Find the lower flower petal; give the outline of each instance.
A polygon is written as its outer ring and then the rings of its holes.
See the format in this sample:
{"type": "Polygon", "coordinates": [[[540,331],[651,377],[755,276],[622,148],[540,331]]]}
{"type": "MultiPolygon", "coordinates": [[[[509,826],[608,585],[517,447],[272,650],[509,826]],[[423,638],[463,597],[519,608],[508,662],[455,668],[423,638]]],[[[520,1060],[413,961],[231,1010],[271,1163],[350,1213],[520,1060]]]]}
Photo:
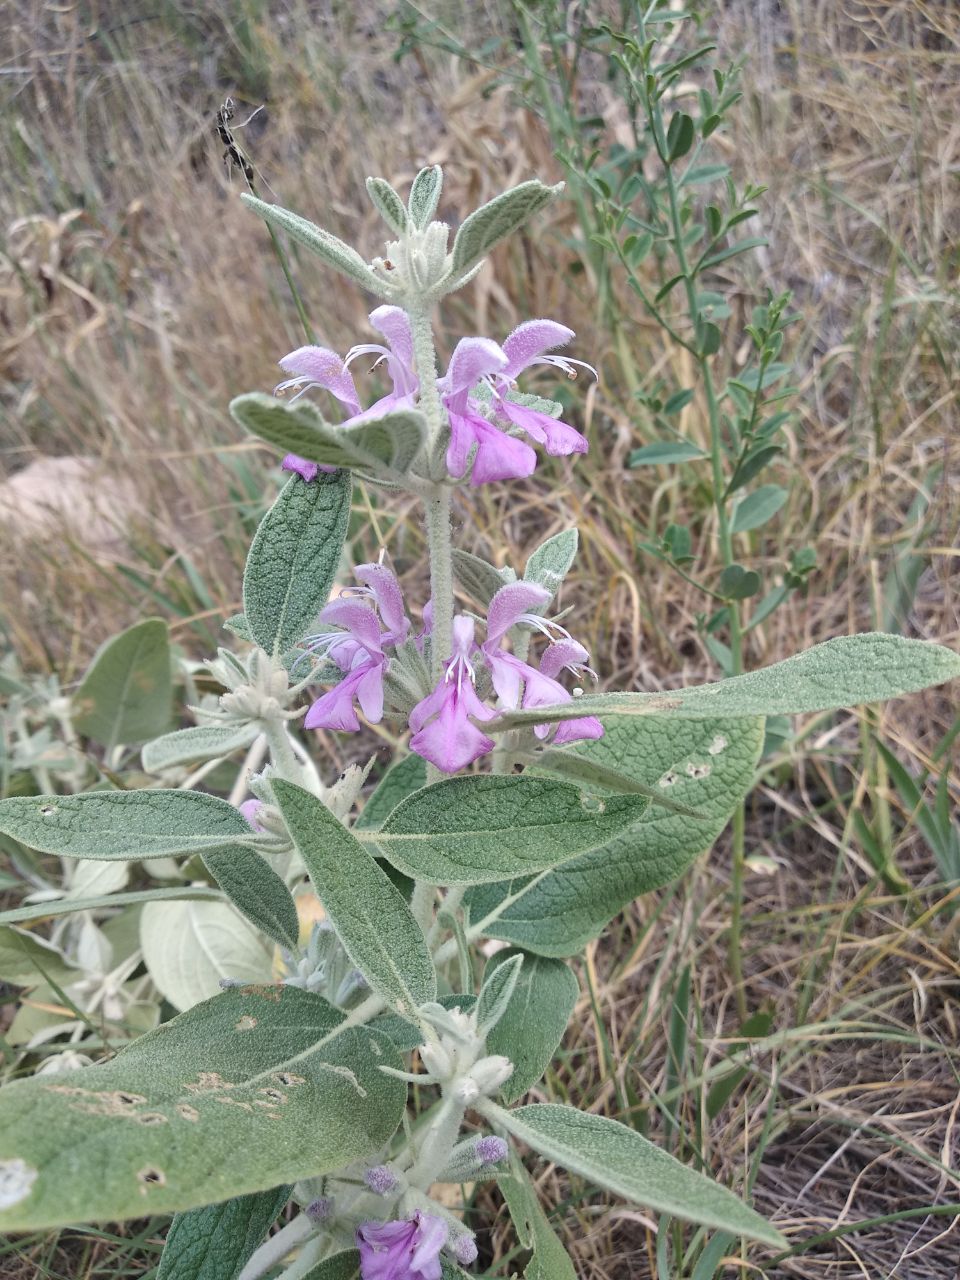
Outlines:
{"type": "Polygon", "coordinates": [[[478,446],[471,474],[470,484],[475,487],[482,484],[517,478],[525,478],[533,473],[537,464],[537,456],[532,447],[520,440],[510,436],[484,420],[478,419],[473,423],[478,446]]]}

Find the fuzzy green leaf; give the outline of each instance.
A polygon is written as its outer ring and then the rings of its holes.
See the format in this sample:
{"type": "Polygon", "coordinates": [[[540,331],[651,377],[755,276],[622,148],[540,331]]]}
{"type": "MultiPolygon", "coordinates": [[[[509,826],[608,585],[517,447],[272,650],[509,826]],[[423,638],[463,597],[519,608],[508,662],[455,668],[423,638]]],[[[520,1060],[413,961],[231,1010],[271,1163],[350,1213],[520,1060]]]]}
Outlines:
{"type": "Polygon", "coordinates": [[[0,1173],[5,1194],[0,1215],[0,1232],[39,1230],[76,1222],[125,1220],[187,1209],[329,1173],[380,1150],[399,1125],[407,1092],[403,1084],[379,1071],[379,1064],[401,1069],[402,1060],[388,1038],[367,1027],[342,1028],[343,1016],[319,996],[294,988],[269,986],[228,990],[133,1042],[108,1062],[58,1076],[40,1076],[0,1088],[0,1173]]]}
{"type": "Polygon", "coordinates": [[[273,782],[274,795],[290,835],[310,875],[315,890],[348,955],[370,985],[395,1011],[408,1015],[436,996],[436,972],[426,941],[403,896],[352,833],[345,828],[316,797],[290,783],[278,779],[273,782]]]}
{"type": "Polygon", "coordinates": [[[831,640],[768,667],[710,684],[661,693],[617,693],[586,696],[558,706],[506,713],[496,721],[483,724],[486,733],[502,731],[520,724],[552,722],[593,714],[606,721],[613,717],[657,715],[701,720],[716,716],[764,716],[812,713],[883,701],[937,685],[960,676],[960,654],[934,643],[881,633],[865,633],[831,640]]]}
{"type": "Polygon", "coordinates": [[[283,230],[293,239],[313,252],[329,265],[378,296],[383,296],[383,285],[359,253],[338,238],[298,215],[280,206],[267,203],[245,192],[240,197],[245,204],[270,224],[283,230]]]}
{"type": "Polygon", "coordinates": [[[248,554],[243,579],[244,616],[256,643],[268,653],[278,655],[293,647],[305,634],[328,598],[338,567],[349,520],[352,483],[349,472],[320,473],[309,483],[294,475],[287,483],[257,529],[248,554]]]}
{"type": "Polygon", "coordinates": [[[360,1271],[360,1255],[358,1250],[350,1249],[336,1254],[323,1260],[307,1273],[303,1280],[361,1280],[360,1271]]]}
{"type": "Polygon", "coordinates": [[[538,180],[529,180],[501,194],[468,216],[458,230],[453,249],[453,274],[461,277],[490,252],[497,243],[515,231],[549,203],[563,189],[563,183],[548,188],[538,180]]]}
{"type": "Polygon", "coordinates": [[[224,982],[263,983],[272,980],[274,947],[227,902],[221,901],[158,901],[147,903],[140,912],[140,940],[145,964],[156,987],[177,1010],[185,1011],[216,995],[224,982]]]}
{"type": "Polygon", "coordinates": [[[211,759],[220,756],[226,757],[251,744],[258,731],[257,726],[251,723],[231,725],[198,725],[168,733],[146,744],[141,751],[142,766],[147,772],[158,773],[177,765],[211,759]]]}
{"type": "Polygon", "coordinates": [[[289,1198],[291,1188],[286,1185],[275,1189],[234,1198],[222,1203],[175,1215],[169,1229],[155,1280],[236,1280],[244,1266],[264,1238],[289,1198]]]}
{"type": "Polygon", "coordinates": [[[0,981],[17,986],[33,986],[44,980],[51,980],[60,985],[82,976],[72,965],[68,964],[58,949],[45,940],[26,931],[8,925],[0,927],[0,981]]]}
{"type": "Polygon", "coordinates": [[[404,873],[437,885],[478,884],[550,868],[588,849],[597,847],[637,821],[649,803],[644,797],[626,796],[601,797],[589,795],[566,783],[536,777],[487,775],[447,779],[422,790],[400,803],[374,838],[386,857],[404,873]]]}
{"type": "Polygon", "coordinates": [[[488,1103],[477,1108],[549,1160],[628,1200],[686,1220],[731,1231],[779,1247],[785,1242],[778,1231],[731,1192],[684,1165],[633,1130],[616,1121],[557,1104],[533,1104],[509,1112],[488,1103]]]}
{"type": "Polygon", "coordinates": [[[260,930],[283,947],[295,951],[298,945],[299,925],[295,903],[286,883],[262,855],[249,845],[237,843],[203,854],[204,864],[235,907],[260,930]]]}
{"type": "Polygon", "coordinates": [[[355,824],[357,830],[375,830],[379,828],[401,801],[426,785],[426,761],[414,753],[410,753],[390,766],[366,802],[355,824]]]}
{"type": "Polygon", "coordinates": [[[100,859],[145,859],[201,852],[235,842],[236,837],[254,838],[249,826],[235,807],[215,796],[190,791],[158,789],[135,791],[91,792],[79,795],[18,797],[0,801],[0,832],[16,839],[32,849],[61,856],[100,859]]]}
{"type": "Polygon", "coordinates": [[[677,440],[657,442],[631,451],[628,458],[628,466],[632,468],[648,465],[664,465],[699,460],[707,456],[700,447],[689,441],[677,439],[677,440]]]}
{"type": "Polygon", "coordinates": [[[512,1153],[509,1172],[498,1172],[497,1182],[507,1204],[521,1247],[531,1251],[533,1255],[523,1274],[525,1280],[578,1280],[570,1258],[553,1229],[541,1206],[536,1190],[522,1164],[516,1155],[512,1153]]]}
{"type": "Polygon", "coordinates": [[[552,1060],[568,1023],[579,993],[576,978],[568,966],[557,960],[509,950],[495,954],[486,966],[485,985],[492,969],[493,973],[519,954],[523,954],[523,965],[506,1009],[487,1038],[487,1052],[507,1056],[514,1063],[514,1071],[501,1088],[501,1095],[508,1104],[516,1101],[541,1078],[552,1060]]]}
{"type": "Polygon", "coordinates": [[[397,477],[403,476],[419,452],[426,434],[426,424],[422,414],[414,410],[396,411],[377,418],[369,418],[348,427],[336,426],[326,422],[315,407],[306,403],[288,405],[269,395],[254,392],[235,398],[230,405],[230,413],[239,424],[284,452],[291,452],[318,463],[376,474],[385,471],[397,477]]]}
{"type": "Polygon", "coordinates": [[[162,888],[142,890],[80,898],[66,898],[14,908],[0,913],[0,925],[28,922],[57,917],[76,912],[143,904],[152,901],[198,900],[221,901],[221,893],[212,887],[182,884],[174,888],[162,888]]]}
{"type": "Polygon", "coordinates": [[[485,932],[548,956],[571,956],[601,932],[611,917],[640,895],[679,876],[719,835],[736,805],[751,787],[763,740],[763,718],[694,721],[665,718],[638,718],[611,720],[601,740],[549,752],[546,758],[562,755],[598,765],[677,800],[700,816],[688,817],[651,804],[636,823],[601,848],[588,852],[543,876],[472,888],[466,897],[473,923],[501,910],[499,917],[485,932]]]}
{"type": "Polygon", "coordinates": [[[579,535],[577,528],[570,528],[550,537],[533,552],[527,561],[524,572],[524,581],[534,583],[549,591],[555,597],[572,565],[578,551],[579,535]]]}
{"type": "Polygon", "coordinates": [[[454,547],[452,559],[454,574],[463,587],[481,604],[488,605],[494,594],[503,586],[510,582],[516,581],[516,576],[512,569],[498,569],[481,558],[454,547]]]}
{"type": "Polygon", "coordinates": [[[416,228],[423,230],[435,216],[442,188],[443,174],[439,164],[419,170],[411,187],[408,203],[408,212],[410,220],[416,228]]]}
{"type": "Polygon", "coordinates": [[[99,649],[73,698],[74,724],[79,732],[109,749],[119,744],[140,743],[164,731],[170,725],[172,693],[171,661],[166,623],[159,619],[146,619],[109,640],[99,649]]]}
{"type": "Polygon", "coordinates": [[[401,236],[407,231],[407,211],[401,199],[393,188],[385,179],[377,177],[367,177],[366,188],[372,203],[392,231],[401,236]]]}

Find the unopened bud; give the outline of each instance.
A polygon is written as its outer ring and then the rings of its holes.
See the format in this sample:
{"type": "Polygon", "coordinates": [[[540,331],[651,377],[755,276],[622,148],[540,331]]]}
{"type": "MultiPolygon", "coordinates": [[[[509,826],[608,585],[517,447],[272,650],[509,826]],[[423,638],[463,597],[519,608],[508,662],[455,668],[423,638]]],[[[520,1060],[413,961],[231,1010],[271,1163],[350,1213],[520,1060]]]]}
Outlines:
{"type": "Polygon", "coordinates": [[[396,1187],[398,1183],[396,1175],[385,1165],[379,1165],[368,1168],[364,1174],[364,1181],[369,1189],[378,1195],[383,1196],[389,1195],[396,1187]]]}
{"type": "Polygon", "coordinates": [[[333,1215],[333,1201],[331,1197],[321,1196],[310,1202],[306,1207],[305,1211],[308,1217],[315,1223],[320,1223],[328,1220],[333,1215]]]}
{"type": "Polygon", "coordinates": [[[513,1072],[513,1063],[503,1055],[491,1055],[480,1060],[473,1067],[468,1078],[474,1082],[478,1091],[485,1095],[492,1094],[503,1083],[508,1079],[513,1072]]]}
{"type": "Polygon", "coordinates": [[[478,1250],[474,1238],[465,1234],[458,1237],[452,1245],[452,1251],[458,1263],[465,1265],[469,1265],[476,1261],[478,1254],[478,1250]]]}

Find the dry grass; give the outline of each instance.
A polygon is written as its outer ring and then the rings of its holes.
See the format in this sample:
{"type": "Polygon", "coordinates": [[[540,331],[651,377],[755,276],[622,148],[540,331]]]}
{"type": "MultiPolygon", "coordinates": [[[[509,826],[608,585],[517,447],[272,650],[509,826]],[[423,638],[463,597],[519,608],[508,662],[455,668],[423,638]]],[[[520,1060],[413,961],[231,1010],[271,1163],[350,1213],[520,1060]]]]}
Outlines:
{"type": "MultiPolygon", "coordinates": [[[[141,510],[123,524],[129,542],[104,562],[75,533],[6,541],[0,560],[4,627],[27,666],[76,676],[100,639],[146,612],[163,611],[191,652],[208,652],[220,618],[236,609],[240,566],[251,527],[275,481],[266,452],[237,437],[224,406],[237,391],[272,386],[276,358],[301,338],[262,226],[240,208],[211,126],[224,95],[264,110],[242,135],[268,193],[373,252],[379,236],[361,189],[366,172],[381,172],[402,187],[424,161],[446,165],[445,209],[462,212],[516,179],[563,177],[515,44],[508,3],[420,6],[440,22],[399,66],[384,7],[239,0],[230,5],[51,5],[18,0],[3,33],[0,229],[1,462],[11,474],[40,456],[81,454],[136,485],[141,510]],[[500,36],[471,64],[440,47],[451,33],[472,48],[500,36]]],[[[675,1120],[710,1167],[775,1216],[796,1247],[816,1233],[842,1232],[760,1272],[773,1276],[951,1278],[957,1274],[956,1218],[922,1211],[957,1201],[957,918],[943,905],[930,852],[891,793],[898,863],[913,891],[890,897],[855,840],[854,813],[878,800],[870,735],[884,736],[914,773],[929,764],[954,715],[942,693],[929,693],[862,720],[824,721],[787,747],[751,803],[749,849],[775,859],[775,871],[751,876],[745,933],[750,1006],[771,1019],[744,1057],[746,1073],[714,1115],[706,1103],[737,1029],[724,953],[729,859],[722,843],[682,885],[636,905],[578,966],[586,997],[546,1090],[634,1122],[676,1146],[675,1120]],[[843,1235],[853,1223],[917,1208],[920,1216],[843,1235]]],[[[775,569],[790,548],[814,544],[821,562],[810,589],[751,634],[750,663],[757,666],[832,635],[879,626],[958,643],[957,241],[960,230],[960,14],[954,5],[921,0],[735,0],[710,20],[722,61],[745,54],[745,99],[723,144],[738,175],[770,185],[761,207],[768,250],[732,264],[726,286],[738,320],[767,288],[792,287],[803,322],[793,330],[801,400],[780,477],[793,485],[782,519],[753,544],[755,558],[775,569]]],[[[607,681],[625,689],[688,682],[715,674],[695,626],[703,600],[636,550],[669,517],[691,521],[704,578],[719,571],[705,498],[676,479],[623,470],[625,452],[649,431],[629,388],[657,375],[685,381],[680,356],[615,282],[616,334],[599,310],[589,273],[576,273],[575,218],[566,204],[513,244],[446,313],[450,331],[502,334],[527,315],[556,315],[578,330],[577,354],[598,363],[603,381],[577,403],[593,449],[575,471],[553,462],[527,485],[469,493],[460,506],[462,544],[501,562],[520,562],[541,537],[576,519],[585,547],[567,599],[607,681]]],[[[543,1186],[584,1279],[637,1280],[657,1275],[654,1223],[547,1173],[543,1186]]],[[[387,545],[414,600],[423,600],[422,535],[410,507],[359,498],[354,539],[357,556],[387,545]]],[[[363,301],[302,258],[294,270],[321,340],[342,350],[364,332],[363,301]]],[[[588,61],[578,89],[585,110],[604,114],[612,140],[625,123],[600,67],[588,61]]],[[[511,1247],[502,1217],[487,1239],[489,1260],[511,1247]]],[[[100,1274],[90,1267],[50,1260],[49,1275],[100,1274]]],[[[337,764],[355,753],[350,739],[322,745],[337,764]]],[[[695,403],[683,428],[703,430],[695,403]]]]}

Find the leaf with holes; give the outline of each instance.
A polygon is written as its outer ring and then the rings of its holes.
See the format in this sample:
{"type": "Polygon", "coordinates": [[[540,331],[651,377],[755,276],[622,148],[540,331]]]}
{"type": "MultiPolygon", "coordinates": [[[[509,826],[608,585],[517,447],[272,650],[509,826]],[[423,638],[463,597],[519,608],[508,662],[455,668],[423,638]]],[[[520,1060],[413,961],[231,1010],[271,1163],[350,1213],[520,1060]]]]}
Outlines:
{"type": "Polygon", "coordinates": [[[447,779],[419,791],[400,804],[373,838],[388,859],[404,873],[436,885],[479,884],[552,867],[588,849],[595,848],[638,820],[649,802],[641,796],[593,796],[570,785],[545,778],[487,775],[447,779]]]}
{"type": "Polygon", "coordinates": [[[657,693],[617,693],[590,695],[557,706],[507,712],[497,720],[484,723],[484,732],[501,732],[521,724],[554,722],[594,714],[607,723],[613,718],[657,715],[673,718],[704,719],[720,716],[764,716],[812,713],[883,701],[941,684],[960,676],[960,655],[938,644],[884,633],[867,633],[832,639],[765,668],[710,684],[657,693]]]}
{"type": "Polygon", "coordinates": [[[118,744],[140,743],[164,731],[170,725],[172,692],[171,660],[166,622],[159,619],[146,619],[107,641],[98,651],[73,697],[74,724],[78,731],[110,750],[118,744]]]}
{"type": "Polygon", "coordinates": [[[256,643],[269,654],[280,655],[300,641],[327,601],[338,568],[349,521],[352,481],[349,472],[320,473],[308,484],[298,475],[292,476],[262,520],[250,546],[243,577],[244,617],[256,643]]]}
{"type": "Polygon", "coordinates": [[[160,789],[136,791],[90,792],[81,795],[18,797],[0,801],[0,832],[13,837],[32,849],[61,856],[97,859],[146,859],[202,852],[233,843],[239,838],[251,841],[256,837],[236,808],[216,796],[181,790],[160,789]]]}
{"type": "Polygon", "coordinates": [[[272,986],[230,990],[188,1011],[124,1048],[108,1062],[60,1075],[18,1081],[0,1088],[0,1184],[3,1188],[0,1231],[29,1231],[88,1221],[119,1221],[189,1209],[329,1173],[380,1151],[401,1122],[406,1086],[378,1070],[381,1064],[401,1070],[402,1060],[387,1037],[366,1027],[345,1027],[343,1015],[318,996],[298,989],[272,986]]]}
{"type": "Polygon", "coordinates": [[[655,717],[611,720],[601,740],[548,752],[545,759],[561,755],[601,766],[598,777],[608,770],[679,801],[697,814],[694,818],[651,804],[635,824],[602,847],[578,857],[546,875],[473,888],[466,898],[474,924],[494,915],[485,932],[547,956],[571,956],[602,931],[609,919],[636,897],[679,876],[719,835],[736,805],[752,785],[763,740],[763,718],[692,721],[655,717]]]}

